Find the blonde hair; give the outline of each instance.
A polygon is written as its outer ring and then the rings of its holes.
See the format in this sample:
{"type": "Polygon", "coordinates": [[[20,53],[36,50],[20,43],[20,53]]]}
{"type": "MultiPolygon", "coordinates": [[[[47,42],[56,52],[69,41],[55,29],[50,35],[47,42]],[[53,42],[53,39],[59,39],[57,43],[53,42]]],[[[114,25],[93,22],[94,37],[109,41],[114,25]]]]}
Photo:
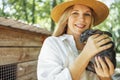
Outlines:
{"type": "MultiPolygon", "coordinates": [[[[58,23],[52,35],[55,36],[59,36],[66,33],[68,25],[67,27],[67,21],[73,8],[73,6],[72,6],[68,8],[67,8],[63,14],[62,15],[59,21],[58,22],[58,23]]],[[[94,17],[92,15],[92,18],[90,28],[94,27],[93,26],[94,21],[94,17]]],[[[94,13],[94,11],[92,9],[91,11],[94,13]]]]}
{"type": "Polygon", "coordinates": [[[59,21],[58,22],[58,23],[52,35],[55,36],[59,36],[65,33],[66,32],[67,24],[68,17],[69,17],[72,10],[72,6],[68,8],[67,8],[63,14],[62,15],[59,21]]]}

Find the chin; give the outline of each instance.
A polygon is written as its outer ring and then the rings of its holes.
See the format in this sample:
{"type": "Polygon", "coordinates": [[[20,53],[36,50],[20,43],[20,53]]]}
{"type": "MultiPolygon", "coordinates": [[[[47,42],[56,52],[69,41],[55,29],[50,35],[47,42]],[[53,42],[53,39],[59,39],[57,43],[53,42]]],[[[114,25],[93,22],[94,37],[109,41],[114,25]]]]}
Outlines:
{"type": "Polygon", "coordinates": [[[76,35],[80,36],[81,34],[81,32],[75,32],[75,36],[76,35]]]}

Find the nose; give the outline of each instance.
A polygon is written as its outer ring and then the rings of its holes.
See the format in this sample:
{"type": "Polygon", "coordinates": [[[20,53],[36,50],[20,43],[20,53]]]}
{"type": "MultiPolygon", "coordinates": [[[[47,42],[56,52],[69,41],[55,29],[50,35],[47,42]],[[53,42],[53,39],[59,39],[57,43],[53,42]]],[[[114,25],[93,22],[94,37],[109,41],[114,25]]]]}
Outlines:
{"type": "Polygon", "coordinates": [[[84,15],[83,14],[79,14],[78,19],[80,21],[84,21],[84,15]]]}

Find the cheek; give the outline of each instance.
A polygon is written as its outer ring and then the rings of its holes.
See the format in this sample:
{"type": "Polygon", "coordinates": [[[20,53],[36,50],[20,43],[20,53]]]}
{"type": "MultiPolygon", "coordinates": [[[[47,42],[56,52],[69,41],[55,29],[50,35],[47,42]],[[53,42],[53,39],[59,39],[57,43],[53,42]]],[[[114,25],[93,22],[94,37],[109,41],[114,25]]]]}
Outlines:
{"type": "Polygon", "coordinates": [[[87,23],[88,28],[91,28],[92,22],[92,21],[93,20],[89,19],[86,21],[87,23]]]}
{"type": "Polygon", "coordinates": [[[72,26],[74,22],[73,18],[72,20],[71,18],[72,17],[68,18],[68,26],[72,26]]]}
{"type": "Polygon", "coordinates": [[[92,22],[92,20],[89,20],[88,22],[89,26],[92,22]]]}

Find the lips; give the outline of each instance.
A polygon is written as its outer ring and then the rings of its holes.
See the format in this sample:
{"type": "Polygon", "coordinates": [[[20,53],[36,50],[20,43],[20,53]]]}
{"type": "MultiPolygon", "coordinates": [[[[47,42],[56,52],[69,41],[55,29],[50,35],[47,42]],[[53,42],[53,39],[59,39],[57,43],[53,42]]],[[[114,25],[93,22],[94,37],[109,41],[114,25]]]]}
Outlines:
{"type": "Polygon", "coordinates": [[[87,25],[81,24],[75,24],[76,27],[81,28],[83,28],[87,25]]]}

